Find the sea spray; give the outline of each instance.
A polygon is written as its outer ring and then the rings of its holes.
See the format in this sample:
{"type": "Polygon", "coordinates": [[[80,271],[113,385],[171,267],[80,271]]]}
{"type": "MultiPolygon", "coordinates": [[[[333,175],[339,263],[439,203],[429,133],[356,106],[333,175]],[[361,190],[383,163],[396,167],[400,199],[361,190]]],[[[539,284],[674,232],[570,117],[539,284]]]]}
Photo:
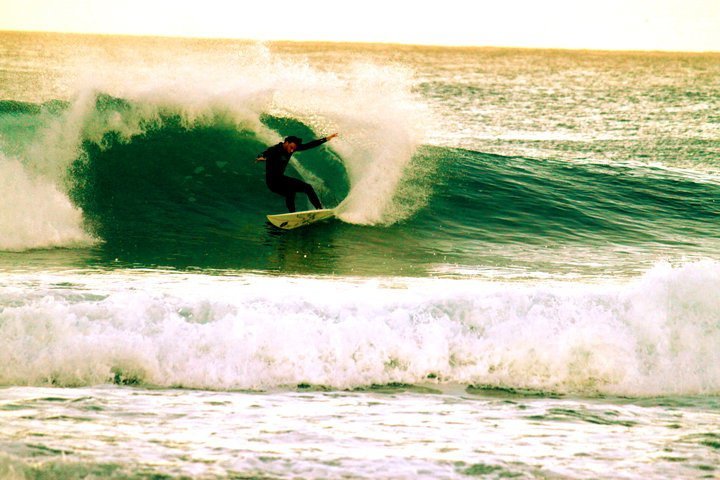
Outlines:
{"type": "Polygon", "coordinates": [[[30,173],[18,160],[0,156],[0,240],[0,250],[19,251],[36,248],[67,247],[85,247],[95,242],[82,228],[82,214],[53,183],[42,177],[30,173]]]}

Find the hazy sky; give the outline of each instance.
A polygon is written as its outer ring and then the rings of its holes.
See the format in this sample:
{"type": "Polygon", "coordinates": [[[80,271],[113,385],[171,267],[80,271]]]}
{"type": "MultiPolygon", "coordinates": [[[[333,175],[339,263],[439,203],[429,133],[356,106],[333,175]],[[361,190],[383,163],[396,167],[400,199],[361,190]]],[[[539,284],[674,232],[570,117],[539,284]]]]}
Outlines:
{"type": "Polygon", "coordinates": [[[412,1],[382,0],[308,0],[304,2],[285,0],[40,0],[0,0],[0,30],[19,30],[213,37],[269,40],[273,39],[384,42],[455,45],[706,51],[720,51],[720,0],[420,0],[412,1]]]}

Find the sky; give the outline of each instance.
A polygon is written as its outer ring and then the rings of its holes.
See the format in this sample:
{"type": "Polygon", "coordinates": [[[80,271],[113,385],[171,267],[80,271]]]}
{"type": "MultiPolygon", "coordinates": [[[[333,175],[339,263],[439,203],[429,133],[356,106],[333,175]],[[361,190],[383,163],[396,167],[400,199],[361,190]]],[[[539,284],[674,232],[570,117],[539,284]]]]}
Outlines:
{"type": "Polygon", "coordinates": [[[341,41],[445,45],[628,50],[720,51],[720,0],[417,0],[413,1],[387,0],[307,0],[303,2],[282,0],[0,0],[0,30],[14,30],[274,40],[341,41]]]}

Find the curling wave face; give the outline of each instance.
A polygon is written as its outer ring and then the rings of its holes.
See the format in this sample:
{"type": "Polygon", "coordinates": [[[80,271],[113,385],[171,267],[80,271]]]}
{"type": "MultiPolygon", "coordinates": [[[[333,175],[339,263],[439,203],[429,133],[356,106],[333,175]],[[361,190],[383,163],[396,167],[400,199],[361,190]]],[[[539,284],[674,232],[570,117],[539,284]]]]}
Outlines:
{"type": "MultiPolygon", "coordinates": [[[[139,61],[122,68],[107,58],[84,70],[104,73],[81,81],[71,101],[54,100],[37,103],[15,100],[0,101],[0,123],[2,163],[19,162],[30,178],[39,180],[72,199],[76,210],[85,212],[87,230],[103,241],[116,217],[151,217],[135,205],[121,205],[116,195],[172,217],[189,205],[206,201],[205,211],[216,209],[218,203],[231,202],[240,215],[277,212],[283,204],[265,198],[261,170],[251,163],[258,151],[286,135],[319,136],[335,129],[344,135],[320,161],[325,172],[314,172],[313,159],[305,154],[305,167],[296,163],[297,173],[316,183],[331,204],[338,205],[342,219],[357,224],[390,224],[411,216],[415,209],[394,205],[395,192],[420,138],[417,111],[423,107],[410,92],[409,73],[401,68],[390,69],[361,64],[349,65],[346,77],[312,68],[304,61],[289,62],[271,57],[266,47],[248,46],[230,69],[207,65],[204,52],[178,66],[177,59],[156,59],[151,68],[139,61]],[[230,186],[246,195],[229,195],[230,186]],[[159,191],[146,176],[153,176],[159,191]]],[[[70,246],[72,242],[44,241],[41,231],[33,241],[21,242],[0,238],[0,248],[9,244],[18,249],[46,246],[70,246]]],[[[61,224],[64,220],[50,217],[47,222],[61,224]]],[[[179,218],[178,229],[187,220],[179,218]]]]}

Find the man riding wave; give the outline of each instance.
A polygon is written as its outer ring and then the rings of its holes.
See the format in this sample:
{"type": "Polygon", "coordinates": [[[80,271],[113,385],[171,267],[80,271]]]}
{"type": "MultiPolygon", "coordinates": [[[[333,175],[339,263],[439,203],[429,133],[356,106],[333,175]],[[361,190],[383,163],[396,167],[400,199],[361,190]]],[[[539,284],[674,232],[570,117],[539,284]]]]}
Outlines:
{"type": "Polygon", "coordinates": [[[266,184],[272,192],[284,196],[289,212],[295,212],[295,193],[304,192],[316,209],[322,209],[323,207],[316,193],[311,185],[296,178],[286,176],[284,173],[290,159],[294,152],[301,151],[316,147],[336,137],[339,134],[335,133],[325,137],[305,143],[301,139],[295,136],[289,136],[282,142],[270,147],[257,157],[256,161],[266,161],[266,184]]]}

